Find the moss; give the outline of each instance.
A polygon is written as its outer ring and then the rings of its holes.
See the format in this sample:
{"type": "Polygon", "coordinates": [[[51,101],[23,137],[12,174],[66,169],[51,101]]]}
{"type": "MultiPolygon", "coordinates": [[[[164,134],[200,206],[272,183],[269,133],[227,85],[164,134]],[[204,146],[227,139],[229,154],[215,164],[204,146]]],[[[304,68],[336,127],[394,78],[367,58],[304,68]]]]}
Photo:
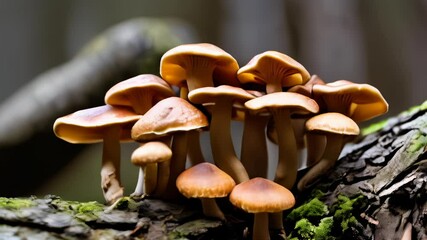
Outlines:
{"type": "Polygon", "coordinates": [[[378,122],[372,124],[367,127],[363,128],[361,132],[362,135],[368,135],[373,133],[379,131],[384,128],[384,126],[388,123],[388,119],[385,119],[378,122]]]}
{"type": "Polygon", "coordinates": [[[315,228],[314,233],[314,239],[319,240],[332,240],[336,238],[332,236],[331,235],[331,234],[334,222],[333,217],[326,217],[321,220],[318,226],[318,227],[315,228]]]}
{"type": "Polygon", "coordinates": [[[423,135],[420,131],[420,133],[413,137],[413,139],[410,146],[408,147],[408,151],[411,152],[416,152],[427,145],[427,136],[423,135]]]}
{"type": "Polygon", "coordinates": [[[316,226],[309,221],[309,220],[305,218],[301,219],[295,225],[296,234],[294,230],[293,234],[290,237],[290,239],[303,239],[328,240],[332,240],[336,238],[332,236],[331,235],[332,228],[334,222],[332,217],[326,217],[321,220],[318,226],[316,226]]]}
{"type": "Polygon", "coordinates": [[[357,222],[356,218],[354,216],[354,209],[359,209],[363,206],[365,205],[365,198],[362,194],[354,198],[350,198],[346,196],[342,195],[339,195],[338,198],[337,202],[332,206],[331,211],[332,213],[333,211],[334,220],[338,223],[339,223],[341,227],[343,232],[347,230],[349,227],[357,222]]]}
{"type": "Polygon", "coordinates": [[[316,197],[317,198],[314,198],[308,202],[292,210],[290,214],[287,216],[288,220],[294,222],[301,218],[305,218],[322,217],[328,214],[328,207],[321,201],[316,197]]]}
{"type": "Polygon", "coordinates": [[[0,208],[3,208],[11,210],[17,210],[22,208],[26,208],[34,206],[35,204],[31,199],[25,198],[10,198],[0,197],[0,208]]]}
{"type": "MultiPolygon", "coordinates": [[[[297,233],[296,235],[297,235],[295,239],[313,239],[315,227],[308,219],[304,218],[296,222],[295,227],[295,229],[297,233]]],[[[293,235],[292,238],[294,238],[293,235]]]]}

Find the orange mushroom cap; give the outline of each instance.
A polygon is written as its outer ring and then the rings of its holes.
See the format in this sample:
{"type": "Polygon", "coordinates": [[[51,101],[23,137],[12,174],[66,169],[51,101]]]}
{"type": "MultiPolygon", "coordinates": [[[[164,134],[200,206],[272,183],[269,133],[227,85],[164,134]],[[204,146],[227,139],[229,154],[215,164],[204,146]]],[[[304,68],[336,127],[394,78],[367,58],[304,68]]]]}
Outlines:
{"type": "Polygon", "coordinates": [[[357,122],[362,122],[383,114],[388,111],[388,104],[378,89],[368,84],[359,84],[344,80],[340,80],[323,85],[313,85],[313,97],[325,112],[338,112],[344,114],[357,122]]]}
{"type": "MultiPolygon", "coordinates": [[[[216,82],[215,86],[224,84],[238,86],[239,84],[236,77],[236,73],[239,67],[237,61],[229,54],[222,49],[212,44],[206,43],[198,43],[196,44],[183,44],[169,50],[162,56],[160,66],[160,74],[169,84],[181,87],[188,85],[190,91],[194,89],[191,85],[195,85],[200,87],[213,86],[213,82],[208,81],[200,84],[192,83],[185,83],[196,71],[204,71],[208,69],[212,70],[211,80],[216,82]]],[[[209,79],[197,79],[197,81],[206,81],[209,79]]]]}
{"type": "Polygon", "coordinates": [[[196,165],[186,170],[179,175],[176,181],[176,185],[179,190],[185,197],[190,198],[214,198],[225,197],[231,192],[235,185],[235,181],[227,174],[212,163],[205,162],[196,165]]]}
{"type": "Polygon", "coordinates": [[[235,206],[249,213],[272,212],[279,212],[290,208],[295,205],[295,199],[293,194],[286,188],[270,180],[263,178],[257,177],[236,185],[230,195],[230,202],[235,206]]]}
{"type": "Polygon", "coordinates": [[[237,73],[237,77],[241,83],[249,83],[253,82],[258,84],[267,85],[267,93],[276,92],[278,88],[287,87],[291,87],[298,84],[303,84],[309,80],[310,76],[309,72],[305,68],[305,67],[288,55],[275,51],[267,51],[253,57],[247,64],[239,69],[237,73]],[[270,84],[275,84],[274,90],[269,89],[270,84]]]}

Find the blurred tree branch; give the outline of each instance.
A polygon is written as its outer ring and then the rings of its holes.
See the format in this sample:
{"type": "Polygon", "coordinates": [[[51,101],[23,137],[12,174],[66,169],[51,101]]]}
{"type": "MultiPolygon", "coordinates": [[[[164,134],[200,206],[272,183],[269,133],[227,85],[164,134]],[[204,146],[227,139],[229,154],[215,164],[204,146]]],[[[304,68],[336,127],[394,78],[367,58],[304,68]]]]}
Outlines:
{"type": "Polygon", "coordinates": [[[104,93],[114,84],[142,72],[158,74],[158,65],[161,55],[167,50],[182,43],[194,41],[195,36],[191,27],[184,23],[175,19],[160,19],[139,18],[126,21],[114,26],[101,33],[91,41],[72,59],[36,77],[0,105],[0,168],[2,172],[0,179],[14,184],[0,188],[0,195],[18,195],[35,186],[57,169],[66,163],[77,153],[81,146],[68,146],[57,139],[52,131],[52,126],[55,119],[77,110],[103,104],[104,93]],[[22,182],[21,177],[26,177],[27,182],[22,182]],[[62,158],[55,160],[58,156],[62,158]]]}

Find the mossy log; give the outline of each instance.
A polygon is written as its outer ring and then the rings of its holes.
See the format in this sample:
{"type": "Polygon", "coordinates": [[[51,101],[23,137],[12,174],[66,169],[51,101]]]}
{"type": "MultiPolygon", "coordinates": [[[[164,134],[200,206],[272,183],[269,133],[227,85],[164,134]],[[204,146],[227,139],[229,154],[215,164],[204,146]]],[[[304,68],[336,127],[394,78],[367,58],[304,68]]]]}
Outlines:
{"type": "MultiPolygon", "coordinates": [[[[303,193],[296,193],[297,203],[294,209],[285,213],[285,227],[290,239],[400,239],[406,234],[415,239],[427,239],[426,227],[427,215],[427,162],[426,158],[427,134],[427,102],[399,115],[365,129],[363,134],[359,140],[346,146],[341,158],[331,172],[303,193]]],[[[47,196],[43,198],[32,197],[26,198],[0,198],[0,239],[22,239],[30,236],[34,239],[242,239],[245,228],[251,225],[249,216],[231,207],[226,198],[218,200],[226,215],[227,222],[204,218],[198,201],[190,200],[177,203],[169,203],[150,198],[134,199],[125,197],[115,204],[109,207],[96,202],[87,202],[83,203],[63,200],[56,196],[47,196]]],[[[272,239],[281,237],[277,235],[272,239]]]]}

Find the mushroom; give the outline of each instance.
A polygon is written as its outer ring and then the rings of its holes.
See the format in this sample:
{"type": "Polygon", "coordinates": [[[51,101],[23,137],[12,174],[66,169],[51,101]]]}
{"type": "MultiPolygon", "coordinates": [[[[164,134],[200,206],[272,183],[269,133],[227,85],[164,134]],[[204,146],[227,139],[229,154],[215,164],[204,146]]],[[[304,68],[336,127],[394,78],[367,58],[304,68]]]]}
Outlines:
{"type": "Polygon", "coordinates": [[[360,122],[368,120],[385,113],[388,111],[388,104],[378,89],[368,84],[359,84],[344,80],[339,80],[334,82],[325,84],[324,85],[320,84],[314,85],[312,90],[313,98],[318,102],[322,112],[336,112],[341,113],[351,118],[356,122],[360,122]]]}
{"type": "Polygon", "coordinates": [[[245,107],[247,108],[256,114],[261,114],[269,111],[273,116],[276,125],[278,141],[278,151],[279,149],[278,163],[274,181],[287,188],[291,189],[296,179],[298,161],[296,143],[291,122],[291,114],[313,114],[318,112],[318,105],[313,99],[297,93],[285,92],[278,92],[269,94],[250,100],[245,103],[245,107]]]}
{"type": "Polygon", "coordinates": [[[176,185],[181,194],[188,198],[198,198],[201,200],[203,212],[205,216],[217,218],[225,221],[225,217],[223,213],[216,203],[215,198],[226,197],[231,192],[235,185],[234,180],[227,174],[216,166],[208,162],[204,162],[191,167],[181,173],[176,180],[176,185]]]}
{"type": "Polygon", "coordinates": [[[239,67],[237,61],[229,54],[217,46],[207,43],[198,43],[196,44],[183,44],[169,50],[162,56],[160,64],[160,74],[169,84],[181,87],[187,86],[189,91],[202,87],[214,87],[214,78],[217,85],[225,84],[235,86],[240,86],[235,76],[239,67]]]}
{"type": "Polygon", "coordinates": [[[237,73],[237,77],[242,84],[249,83],[255,83],[263,85],[266,85],[266,90],[267,94],[275,92],[281,92],[283,87],[291,87],[299,84],[303,84],[309,80],[310,75],[303,65],[287,55],[276,51],[266,51],[255,56],[244,66],[239,69],[237,73]]]}
{"type": "MultiPolygon", "coordinates": [[[[137,114],[145,114],[154,104],[163,99],[175,95],[170,85],[160,77],[152,74],[141,74],[118,83],[109,89],[105,95],[105,103],[114,106],[125,106],[132,107],[137,114]]],[[[155,169],[151,168],[139,169],[138,181],[135,189],[131,196],[141,196],[143,191],[142,186],[144,185],[143,180],[144,178],[142,174],[144,172],[150,171],[155,169]]],[[[156,186],[148,186],[145,184],[149,189],[156,186]]],[[[155,173],[147,173],[152,175],[155,173]]]]}
{"type": "Polygon", "coordinates": [[[143,114],[151,108],[154,104],[163,99],[169,97],[174,96],[174,92],[169,84],[158,76],[151,74],[141,74],[126,80],[119,82],[108,90],[105,95],[105,103],[114,106],[125,106],[132,107],[136,113],[143,114]]]}
{"type": "Polygon", "coordinates": [[[326,136],[326,144],[325,149],[320,161],[310,168],[308,172],[300,179],[297,185],[300,191],[304,190],[306,187],[333,167],[339,156],[344,144],[344,136],[349,135],[354,136],[359,134],[359,128],[356,122],[350,118],[340,113],[331,112],[317,115],[306,121],[306,130],[314,134],[321,134],[326,136]]]}
{"type": "Polygon", "coordinates": [[[236,185],[230,194],[229,198],[231,203],[235,206],[249,213],[254,213],[253,232],[253,240],[270,239],[268,217],[268,213],[274,213],[281,212],[294,206],[295,204],[295,199],[292,193],[286,188],[268,179],[257,177],[236,185]]]}
{"type": "Polygon", "coordinates": [[[144,189],[144,192],[136,193],[136,196],[140,196],[144,194],[151,195],[154,191],[157,184],[157,164],[165,161],[169,161],[172,155],[172,152],[168,145],[163,142],[159,141],[153,141],[141,144],[136,150],[134,150],[131,156],[131,162],[135,165],[139,166],[145,173],[138,176],[144,176],[144,181],[138,181],[139,184],[143,184],[141,183],[144,182],[144,187],[139,186],[135,189],[144,189]]]}
{"type": "MultiPolygon", "coordinates": [[[[174,198],[178,192],[175,185],[176,178],[181,172],[185,170],[186,157],[187,153],[187,131],[195,131],[208,126],[208,121],[205,115],[186,100],[178,97],[170,97],[160,101],[156,104],[137,121],[132,128],[132,139],[141,142],[153,140],[168,136],[173,136],[171,148],[172,150],[172,157],[170,161],[170,172],[169,176],[161,175],[159,177],[155,194],[165,198],[174,198]]],[[[159,174],[161,173],[160,169],[163,164],[159,163],[159,174]]],[[[190,147],[193,144],[189,143],[190,147]]]]}
{"type": "Polygon", "coordinates": [[[249,179],[248,175],[244,167],[236,155],[231,136],[230,124],[232,116],[232,107],[233,103],[243,103],[255,97],[241,88],[226,85],[222,85],[217,87],[206,87],[200,88],[190,91],[188,97],[191,102],[198,104],[215,104],[211,106],[212,115],[210,125],[210,134],[212,153],[215,164],[233,178],[236,183],[240,183],[249,179]]]}
{"type": "Polygon", "coordinates": [[[102,166],[101,173],[101,185],[106,203],[111,204],[118,199],[123,196],[123,189],[120,182],[120,141],[131,141],[130,133],[132,125],[141,117],[128,108],[105,105],[97,107],[81,110],[59,118],[54,122],[53,129],[56,136],[70,143],[90,143],[103,142],[102,166]]]}
{"type": "MultiPolygon", "coordinates": [[[[237,61],[229,54],[222,49],[212,44],[206,43],[197,43],[195,44],[183,44],[169,50],[162,56],[160,63],[160,75],[171,85],[180,87],[180,96],[187,100],[187,96],[188,92],[201,87],[211,87],[224,84],[235,86],[240,86],[235,75],[239,67],[237,61]]],[[[204,157],[201,150],[199,133],[189,133],[189,137],[193,143],[193,147],[189,149],[188,155],[191,161],[195,163],[204,161],[204,157]]]]}
{"type": "MultiPolygon", "coordinates": [[[[362,122],[383,114],[388,111],[388,104],[381,94],[378,89],[368,84],[363,84],[353,83],[347,80],[338,80],[333,82],[325,84],[315,84],[312,88],[312,97],[318,102],[320,109],[320,113],[327,112],[337,112],[345,115],[351,118],[357,123],[362,122]]],[[[326,143],[326,141],[322,135],[307,133],[307,165],[311,166],[320,160],[322,154],[326,143]]]]}

